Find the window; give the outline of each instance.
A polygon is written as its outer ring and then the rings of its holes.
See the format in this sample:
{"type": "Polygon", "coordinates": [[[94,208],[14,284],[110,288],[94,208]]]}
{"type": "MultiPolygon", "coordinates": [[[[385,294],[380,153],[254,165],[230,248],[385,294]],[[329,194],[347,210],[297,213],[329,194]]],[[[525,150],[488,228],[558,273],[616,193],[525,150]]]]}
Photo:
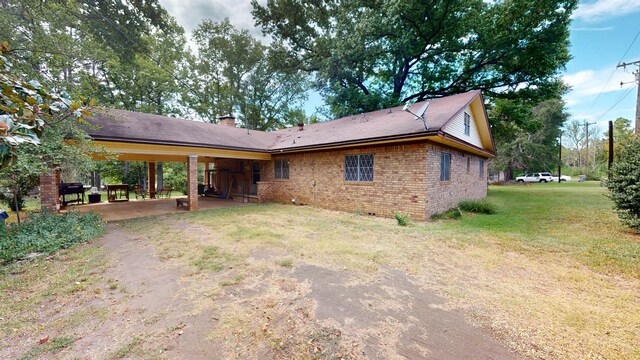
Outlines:
{"type": "Polygon", "coordinates": [[[471,168],[471,161],[469,157],[467,157],[467,173],[469,173],[471,168]]]}
{"type": "Polygon", "coordinates": [[[469,114],[465,112],[464,115],[464,134],[468,136],[470,135],[470,128],[471,118],[469,114]]]}
{"type": "Polygon", "coordinates": [[[441,160],[440,177],[440,181],[449,181],[450,179],[451,154],[447,153],[441,153],[441,160]]]}
{"type": "Polygon", "coordinates": [[[277,179],[289,179],[289,160],[287,159],[282,159],[278,160],[274,160],[274,178],[277,179]]]}
{"type": "Polygon", "coordinates": [[[374,178],[373,174],[374,158],[373,154],[361,154],[357,155],[346,155],[344,162],[344,181],[365,182],[372,182],[374,178]]]}
{"type": "Polygon", "coordinates": [[[484,177],[484,161],[485,160],[481,159],[479,161],[479,177],[484,177]]]}

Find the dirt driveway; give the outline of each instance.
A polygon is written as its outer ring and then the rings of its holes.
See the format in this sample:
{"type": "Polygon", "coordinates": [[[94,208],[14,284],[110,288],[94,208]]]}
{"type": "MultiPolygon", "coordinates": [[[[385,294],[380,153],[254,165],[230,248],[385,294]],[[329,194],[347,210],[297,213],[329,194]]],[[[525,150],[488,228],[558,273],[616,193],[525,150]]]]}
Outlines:
{"type": "MultiPolygon", "coordinates": [[[[112,291],[83,305],[102,310],[102,316],[91,319],[75,330],[73,344],[60,351],[43,355],[63,358],[102,359],[129,358],[214,359],[316,358],[426,359],[512,359],[517,357],[493,338],[491,332],[472,326],[458,311],[442,309],[443,299],[416,286],[413,279],[401,271],[388,269],[365,281],[348,271],[338,271],[303,263],[292,265],[267,249],[256,251],[243,261],[243,274],[237,274],[239,266],[217,267],[215,259],[224,259],[226,266],[239,260],[232,254],[222,253],[209,258],[210,262],[188,263],[168,257],[150,239],[110,223],[108,233],[96,244],[104,247],[109,257],[104,275],[112,291]],[[276,268],[265,265],[275,261],[279,264],[276,268]]],[[[2,354],[20,357],[20,347],[16,347],[2,354]]]]}

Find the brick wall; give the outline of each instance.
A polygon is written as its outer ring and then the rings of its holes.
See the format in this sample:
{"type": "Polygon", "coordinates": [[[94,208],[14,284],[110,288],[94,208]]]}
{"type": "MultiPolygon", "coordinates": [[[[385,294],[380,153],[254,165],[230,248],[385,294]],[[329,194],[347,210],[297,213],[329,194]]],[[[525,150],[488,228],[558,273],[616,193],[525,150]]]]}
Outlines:
{"type": "Polygon", "coordinates": [[[475,199],[481,199],[487,196],[487,160],[484,158],[483,171],[483,177],[480,176],[480,157],[457,150],[433,144],[427,145],[427,165],[426,180],[429,185],[427,188],[427,194],[426,215],[430,216],[436,213],[445,211],[455,206],[462,200],[475,199]],[[440,181],[440,170],[441,154],[444,152],[451,154],[450,177],[450,181],[440,181]]]}
{"type": "Polygon", "coordinates": [[[187,164],[188,184],[187,183],[188,193],[188,210],[190,211],[198,209],[198,169],[197,156],[193,155],[188,156],[187,164]]]}
{"type": "Polygon", "coordinates": [[[270,201],[308,205],[349,212],[360,211],[366,214],[389,217],[396,211],[410,214],[414,220],[424,220],[434,213],[446,210],[464,199],[477,199],[486,196],[486,162],[483,179],[479,175],[479,157],[433,144],[420,143],[387,146],[376,146],[345,150],[337,150],[275,155],[272,161],[261,162],[261,181],[259,185],[259,202],[270,201]],[[374,182],[357,183],[344,181],[344,157],[351,154],[374,154],[374,182]],[[440,154],[443,150],[452,154],[451,178],[449,182],[440,182],[440,154]],[[289,159],[289,180],[274,179],[274,160],[289,159]],[[467,172],[466,157],[471,159],[469,172],[467,172]]]}
{"type": "Polygon", "coordinates": [[[407,144],[409,145],[379,146],[354,149],[290,154],[273,156],[273,160],[282,159],[289,159],[289,180],[274,180],[274,161],[262,162],[261,175],[262,182],[259,186],[260,198],[278,202],[314,205],[320,207],[351,212],[355,211],[382,216],[392,216],[394,211],[408,213],[415,219],[425,218],[426,185],[424,178],[426,162],[426,144],[407,144]],[[361,183],[344,181],[344,156],[352,154],[374,154],[374,181],[361,183]]]}
{"type": "Polygon", "coordinates": [[[39,177],[40,185],[41,207],[43,210],[54,211],[56,212],[60,210],[59,193],[59,181],[60,177],[59,172],[60,171],[54,170],[49,173],[42,173],[39,177]]]}

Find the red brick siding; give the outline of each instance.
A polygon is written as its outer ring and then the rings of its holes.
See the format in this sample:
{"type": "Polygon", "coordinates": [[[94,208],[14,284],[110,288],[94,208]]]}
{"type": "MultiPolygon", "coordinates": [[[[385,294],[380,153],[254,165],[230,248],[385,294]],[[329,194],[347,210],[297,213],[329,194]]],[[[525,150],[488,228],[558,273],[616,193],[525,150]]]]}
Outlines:
{"type": "Polygon", "coordinates": [[[435,144],[422,143],[390,146],[376,146],[353,149],[274,155],[272,161],[262,162],[259,190],[259,202],[270,201],[313,205],[325,208],[352,212],[357,210],[368,213],[389,217],[396,211],[408,213],[416,220],[423,220],[437,212],[445,211],[465,199],[477,199],[485,197],[487,189],[485,160],[483,177],[479,176],[479,157],[435,144]],[[374,154],[374,181],[370,183],[353,183],[344,181],[344,156],[351,154],[374,154]],[[444,151],[451,154],[451,176],[448,182],[440,182],[440,154],[444,151]],[[289,180],[274,180],[274,162],[278,159],[289,159],[289,180]],[[467,173],[467,156],[471,159],[470,168],[467,173]]]}
{"type": "Polygon", "coordinates": [[[457,150],[433,144],[429,144],[427,148],[427,173],[426,177],[427,185],[427,202],[425,207],[427,216],[431,216],[435,213],[443,212],[457,205],[460,201],[470,199],[480,199],[486,197],[487,191],[487,162],[484,158],[484,169],[482,178],[479,169],[480,157],[457,150]],[[442,151],[451,154],[450,181],[440,181],[440,164],[442,151]],[[467,158],[470,158],[470,164],[469,171],[467,171],[467,158]]]}
{"type": "Polygon", "coordinates": [[[59,171],[54,170],[50,173],[42,173],[39,177],[40,185],[41,207],[43,210],[54,211],[56,212],[60,210],[59,193],[59,171]]]}
{"type": "Polygon", "coordinates": [[[262,182],[259,186],[260,200],[287,203],[307,204],[332,209],[352,212],[357,210],[366,214],[370,213],[380,216],[392,216],[394,211],[408,213],[415,219],[425,219],[426,184],[424,180],[426,165],[426,144],[409,144],[405,145],[366,147],[356,149],[273,155],[273,159],[289,159],[289,180],[274,180],[274,161],[262,162],[261,175],[262,182]],[[374,182],[357,183],[344,181],[344,157],[351,154],[374,154],[374,182]]]}
{"type": "Polygon", "coordinates": [[[190,211],[198,209],[198,169],[197,156],[193,155],[189,155],[187,160],[188,186],[188,210],[190,211]]]}

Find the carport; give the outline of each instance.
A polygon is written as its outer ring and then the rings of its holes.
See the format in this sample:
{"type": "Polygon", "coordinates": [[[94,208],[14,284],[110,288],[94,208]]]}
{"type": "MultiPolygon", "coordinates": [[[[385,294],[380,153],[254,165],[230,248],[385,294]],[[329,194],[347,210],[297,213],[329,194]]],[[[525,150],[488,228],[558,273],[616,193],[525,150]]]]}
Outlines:
{"type": "MultiPolygon", "coordinates": [[[[258,181],[252,178],[252,163],[271,160],[271,155],[264,150],[273,140],[272,134],[247,130],[235,127],[235,118],[229,116],[220,119],[220,125],[156,115],[109,109],[96,112],[94,116],[87,119],[89,124],[86,129],[98,150],[94,156],[96,160],[109,160],[148,161],[148,184],[156,184],[155,162],[183,162],[187,164],[187,211],[198,210],[198,163],[204,164],[206,174],[215,169],[233,169],[233,182],[228,185],[238,188],[250,188],[250,181],[258,181]]],[[[59,211],[60,207],[58,188],[60,177],[57,171],[40,175],[41,207],[48,210],[59,211]]],[[[151,185],[149,193],[150,198],[155,199],[155,186],[151,185]]],[[[209,186],[210,176],[204,176],[205,186],[209,186]]]]}

